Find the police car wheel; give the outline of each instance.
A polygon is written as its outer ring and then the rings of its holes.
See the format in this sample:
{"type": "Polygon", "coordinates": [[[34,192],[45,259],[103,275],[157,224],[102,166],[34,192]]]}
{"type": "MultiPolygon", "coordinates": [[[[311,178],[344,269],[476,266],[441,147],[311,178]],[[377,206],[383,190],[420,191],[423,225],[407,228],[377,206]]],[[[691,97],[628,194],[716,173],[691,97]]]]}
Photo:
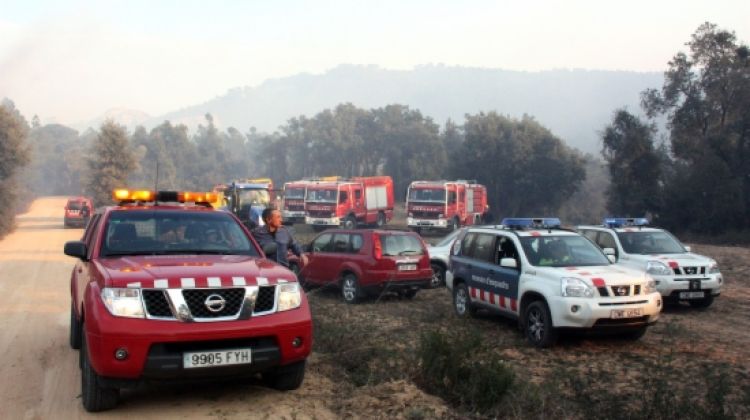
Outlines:
{"type": "Polygon", "coordinates": [[[431,264],[432,274],[432,279],[431,277],[430,287],[435,288],[442,287],[445,283],[445,269],[441,265],[434,263],[431,264]]]}
{"type": "Polygon", "coordinates": [[[545,302],[538,300],[529,304],[526,308],[524,315],[524,330],[527,340],[533,345],[540,348],[550,347],[557,341],[557,332],[553,327],[550,312],[545,302]]]}
{"type": "Polygon", "coordinates": [[[103,411],[116,407],[119,396],[119,390],[116,388],[105,388],[100,385],[99,380],[99,376],[94,370],[90,363],[88,353],[85,332],[82,336],[81,352],[82,356],[81,373],[81,378],[82,390],[81,395],[82,403],[86,411],[91,412],[96,412],[103,411]]]}
{"type": "Polygon", "coordinates": [[[76,316],[73,303],[71,301],[70,328],[69,335],[70,347],[77,350],[81,348],[81,324],[78,320],[76,316]]]}
{"type": "Polygon", "coordinates": [[[454,288],[453,298],[454,304],[454,308],[456,315],[460,317],[475,316],[476,314],[476,309],[471,303],[467,287],[465,283],[458,283],[454,288]]]}
{"type": "Polygon", "coordinates": [[[361,293],[358,281],[354,274],[348,273],[350,274],[346,274],[342,280],[341,287],[342,296],[345,302],[351,304],[355,303],[359,300],[361,293]]]}
{"type": "Polygon", "coordinates": [[[694,300],[689,300],[688,303],[689,303],[691,307],[696,308],[703,309],[707,308],[711,306],[714,300],[714,296],[710,295],[708,295],[708,296],[702,299],[694,300]]]}

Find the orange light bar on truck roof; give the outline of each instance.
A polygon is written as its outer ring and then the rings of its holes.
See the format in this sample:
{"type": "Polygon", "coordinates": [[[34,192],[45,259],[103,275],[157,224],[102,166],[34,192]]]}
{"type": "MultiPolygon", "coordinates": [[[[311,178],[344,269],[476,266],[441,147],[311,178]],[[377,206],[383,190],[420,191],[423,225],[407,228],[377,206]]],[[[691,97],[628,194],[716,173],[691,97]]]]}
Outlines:
{"type": "Polygon", "coordinates": [[[184,203],[184,202],[207,203],[214,203],[218,201],[218,194],[210,192],[178,192],[178,201],[184,203]]]}
{"type": "Polygon", "coordinates": [[[116,201],[154,201],[156,194],[154,191],[140,190],[114,189],[113,192],[113,199],[116,201]]]}

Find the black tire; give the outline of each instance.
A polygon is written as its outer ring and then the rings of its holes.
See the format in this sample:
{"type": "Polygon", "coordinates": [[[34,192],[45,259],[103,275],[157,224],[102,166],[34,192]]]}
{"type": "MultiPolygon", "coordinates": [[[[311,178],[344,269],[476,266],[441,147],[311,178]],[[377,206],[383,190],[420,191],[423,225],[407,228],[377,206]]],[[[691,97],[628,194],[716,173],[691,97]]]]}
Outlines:
{"type": "MultiPolygon", "coordinates": [[[[711,306],[714,300],[714,296],[709,294],[708,296],[702,299],[696,300],[689,300],[688,302],[691,307],[699,309],[705,309],[711,306]]],[[[710,291],[705,292],[710,294],[710,291]]]]}
{"type": "Polygon", "coordinates": [[[362,295],[361,287],[357,278],[354,274],[348,273],[342,278],[341,283],[341,292],[343,300],[347,303],[353,304],[357,303],[360,299],[362,295]]]}
{"type": "Polygon", "coordinates": [[[383,227],[386,223],[386,218],[384,213],[383,212],[379,212],[377,216],[376,225],[377,228],[379,228],[383,227]]]}
{"type": "Polygon", "coordinates": [[[437,288],[441,287],[445,285],[445,268],[441,264],[435,263],[431,263],[432,274],[432,278],[430,284],[430,288],[437,288]]]}
{"type": "Polygon", "coordinates": [[[117,404],[119,396],[119,389],[115,388],[105,388],[100,385],[99,380],[99,376],[94,370],[89,361],[85,332],[82,336],[81,351],[82,356],[81,371],[81,380],[82,388],[81,399],[85,410],[89,412],[96,412],[108,410],[114,408],[117,404]]]}
{"type": "Polygon", "coordinates": [[[69,336],[69,343],[71,348],[77,350],[81,348],[81,337],[82,333],[81,328],[81,324],[78,319],[74,309],[74,305],[71,301],[70,319],[69,336]]]}
{"type": "Polygon", "coordinates": [[[647,331],[647,326],[643,326],[625,332],[619,336],[625,339],[634,341],[640,339],[647,331]]]}
{"type": "Polygon", "coordinates": [[[413,299],[416,295],[418,293],[419,289],[401,289],[398,294],[402,297],[408,299],[413,299]]]}
{"type": "Polygon", "coordinates": [[[474,317],[478,310],[472,305],[467,287],[465,283],[459,283],[455,285],[453,292],[453,304],[456,315],[462,318],[465,318],[469,316],[474,317]]]}
{"type": "Polygon", "coordinates": [[[261,374],[266,385],[275,389],[284,391],[298,389],[304,381],[306,360],[302,360],[288,365],[278,367],[271,371],[261,374]]]}
{"type": "Polygon", "coordinates": [[[354,229],[357,227],[357,223],[355,218],[352,214],[346,218],[345,219],[341,225],[342,228],[347,229],[354,229]]]}
{"type": "Polygon", "coordinates": [[[554,345],[557,340],[558,334],[552,323],[551,315],[547,305],[544,301],[538,300],[529,304],[525,309],[523,319],[524,333],[529,343],[539,348],[545,348],[554,345]]]}

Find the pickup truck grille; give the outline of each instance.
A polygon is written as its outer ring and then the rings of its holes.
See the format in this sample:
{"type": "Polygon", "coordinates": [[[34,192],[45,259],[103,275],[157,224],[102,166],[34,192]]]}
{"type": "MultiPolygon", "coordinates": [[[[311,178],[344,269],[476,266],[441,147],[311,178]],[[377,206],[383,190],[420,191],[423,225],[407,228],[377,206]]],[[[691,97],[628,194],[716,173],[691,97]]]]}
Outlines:
{"type": "Polygon", "coordinates": [[[236,315],[239,311],[245,294],[245,290],[241,288],[234,288],[230,289],[187,289],[183,290],[183,296],[193,317],[196,318],[216,318],[236,315]],[[217,296],[225,301],[223,308],[215,312],[210,310],[206,303],[207,299],[212,296],[217,296]]]}
{"type": "Polygon", "coordinates": [[[695,275],[699,274],[704,275],[706,274],[706,267],[687,266],[685,267],[674,267],[673,270],[676,275],[695,275]]]}
{"type": "Polygon", "coordinates": [[[166,294],[163,290],[143,290],[143,298],[147,313],[154,317],[173,317],[172,311],[168,302],[166,294]]]}
{"type": "MultiPolygon", "coordinates": [[[[186,289],[170,292],[160,289],[142,289],[143,304],[149,317],[176,320],[177,318],[172,311],[172,305],[170,301],[170,293],[181,293],[183,299],[189,310],[191,318],[207,321],[214,319],[219,320],[238,316],[245,302],[246,288],[210,288],[208,289],[186,289]],[[224,307],[215,312],[210,310],[206,303],[207,299],[214,294],[213,300],[224,300],[224,307]]],[[[264,315],[275,309],[276,285],[258,287],[258,293],[256,299],[253,315],[264,315]]],[[[245,314],[239,318],[245,318],[245,314]]]]}

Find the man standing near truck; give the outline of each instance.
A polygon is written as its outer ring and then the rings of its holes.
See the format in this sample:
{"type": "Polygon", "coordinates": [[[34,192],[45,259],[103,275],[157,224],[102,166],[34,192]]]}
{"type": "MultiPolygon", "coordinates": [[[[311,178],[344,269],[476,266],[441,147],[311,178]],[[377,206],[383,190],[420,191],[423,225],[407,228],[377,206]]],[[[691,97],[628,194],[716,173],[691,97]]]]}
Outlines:
{"type": "Polygon", "coordinates": [[[291,233],[282,223],[282,216],[280,211],[272,206],[264,209],[261,215],[265,225],[259,226],[252,230],[253,236],[262,248],[271,243],[275,243],[277,247],[275,255],[271,253],[265,256],[269,259],[288,267],[289,265],[287,258],[288,251],[290,250],[296,255],[301,258],[302,266],[307,263],[307,257],[302,253],[302,248],[299,244],[293,237],[291,233]]]}

